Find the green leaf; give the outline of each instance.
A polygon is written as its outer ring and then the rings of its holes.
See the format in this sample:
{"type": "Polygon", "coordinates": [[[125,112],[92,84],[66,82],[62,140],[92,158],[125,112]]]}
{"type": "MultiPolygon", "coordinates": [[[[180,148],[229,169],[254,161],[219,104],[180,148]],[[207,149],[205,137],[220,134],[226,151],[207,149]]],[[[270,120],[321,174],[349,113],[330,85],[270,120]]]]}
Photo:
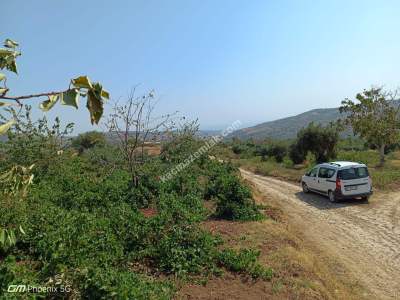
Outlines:
{"type": "Polygon", "coordinates": [[[9,106],[13,105],[10,103],[0,102],[0,107],[9,106]]]}
{"type": "Polygon", "coordinates": [[[40,105],[40,109],[45,112],[49,111],[52,107],[56,104],[60,97],[59,96],[61,95],[57,94],[55,95],[49,95],[48,98],[50,99],[43,101],[40,105]]]}
{"type": "Polygon", "coordinates": [[[109,99],[110,96],[108,91],[107,91],[103,89],[101,92],[101,96],[104,98],[109,99]]]}
{"type": "Polygon", "coordinates": [[[81,76],[71,80],[72,84],[76,87],[79,88],[83,88],[92,89],[92,85],[90,79],[86,76],[81,76]]]}
{"type": "Polygon", "coordinates": [[[7,38],[4,43],[4,46],[8,48],[15,48],[19,46],[19,44],[17,42],[7,38]]]}
{"type": "Polygon", "coordinates": [[[103,90],[102,85],[99,83],[97,82],[93,84],[93,86],[92,90],[95,94],[97,98],[101,99],[102,98],[102,94],[103,90]]]}
{"type": "Polygon", "coordinates": [[[20,232],[25,235],[26,234],[21,225],[19,227],[20,232]]]}
{"type": "Polygon", "coordinates": [[[5,88],[0,88],[0,95],[3,95],[9,90],[5,88]]]}
{"type": "Polygon", "coordinates": [[[66,105],[72,106],[78,109],[78,106],[79,94],[76,89],[71,89],[61,94],[61,104],[66,105]]]}
{"type": "Polygon", "coordinates": [[[14,53],[16,53],[12,50],[0,48],[0,57],[3,57],[14,56],[14,53]]]}
{"type": "Polygon", "coordinates": [[[12,52],[9,54],[1,55],[4,53],[1,51],[5,49],[0,49],[0,69],[4,69],[5,68],[10,71],[15,73],[18,74],[17,71],[16,58],[17,54],[16,52],[12,52]]]}
{"type": "Polygon", "coordinates": [[[5,229],[1,229],[0,232],[0,244],[4,245],[5,243],[5,229]]]}
{"type": "Polygon", "coordinates": [[[10,128],[14,123],[15,125],[15,120],[12,120],[8,121],[8,122],[1,125],[0,126],[0,135],[5,134],[10,128]]]}
{"type": "Polygon", "coordinates": [[[10,71],[16,73],[14,74],[18,74],[16,60],[14,59],[7,65],[7,69],[10,71]]]}
{"type": "Polygon", "coordinates": [[[6,75],[2,73],[0,73],[0,81],[4,80],[6,77],[6,75]]]}
{"type": "Polygon", "coordinates": [[[16,237],[14,231],[10,229],[8,234],[9,242],[10,240],[10,245],[13,246],[16,244],[16,237]]]}
{"type": "Polygon", "coordinates": [[[98,124],[99,121],[103,113],[103,104],[101,98],[101,96],[96,95],[95,91],[93,90],[89,90],[87,96],[87,109],[89,110],[92,124],[98,124]]]}

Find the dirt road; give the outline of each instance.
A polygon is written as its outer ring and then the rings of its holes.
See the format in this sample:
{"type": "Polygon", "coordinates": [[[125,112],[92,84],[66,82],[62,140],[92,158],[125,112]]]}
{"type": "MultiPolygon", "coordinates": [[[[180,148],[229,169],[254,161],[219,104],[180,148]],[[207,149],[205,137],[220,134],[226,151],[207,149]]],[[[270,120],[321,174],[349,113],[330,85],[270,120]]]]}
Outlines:
{"type": "Polygon", "coordinates": [[[384,193],[377,193],[370,199],[370,203],[363,203],[358,200],[341,202],[336,204],[330,203],[327,198],[313,194],[304,194],[299,185],[279,180],[274,178],[257,175],[241,169],[242,176],[256,185],[260,191],[276,201],[283,210],[289,217],[293,225],[298,227],[304,232],[306,239],[313,243],[323,251],[338,258],[369,291],[371,299],[400,299],[400,192],[384,193]]]}

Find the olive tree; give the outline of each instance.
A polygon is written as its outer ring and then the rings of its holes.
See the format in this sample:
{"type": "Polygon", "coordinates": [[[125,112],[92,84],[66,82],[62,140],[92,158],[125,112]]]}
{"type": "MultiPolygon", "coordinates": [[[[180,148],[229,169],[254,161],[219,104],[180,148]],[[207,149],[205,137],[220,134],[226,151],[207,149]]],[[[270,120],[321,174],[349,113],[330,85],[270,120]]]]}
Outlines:
{"type": "Polygon", "coordinates": [[[291,145],[289,153],[290,157],[294,163],[299,163],[303,162],[306,157],[308,152],[310,152],[315,155],[316,161],[319,163],[325,162],[336,157],[336,146],[338,142],[339,136],[339,131],[338,127],[333,124],[329,124],[328,126],[323,126],[319,124],[314,124],[312,121],[307,127],[303,128],[298,132],[297,137],[295,143],[291,145]]]}
{"type": "Polygon", "coordinates": [[[385,147],[395,143],[399,141],[400,134],[399,105],[396,105],[396,92],[385,91],[381,88],[373,88],[356,94],[356,102],[347,98],[343,100],[340,109],[340,113],[345,113],[348,115],[343,119],[344,123],[351,126],[355,134],[357,134],[371,145],[375,146],[379,150],[380,160],[380,166],[384,166],[385,156],[385,147]]]}

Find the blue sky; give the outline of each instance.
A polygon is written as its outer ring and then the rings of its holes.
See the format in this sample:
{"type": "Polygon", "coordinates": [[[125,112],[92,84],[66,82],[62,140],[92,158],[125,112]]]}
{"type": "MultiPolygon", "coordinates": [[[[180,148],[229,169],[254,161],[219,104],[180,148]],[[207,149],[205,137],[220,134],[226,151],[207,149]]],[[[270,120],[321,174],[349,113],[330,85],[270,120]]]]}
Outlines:
{"type": "MultiPolygon", "coordinates": [[[[139,93],[154,89],[160,98],[159,113],[177,111],[190,118],[199,118],[202,129],[221,129],[238,119],[246,126],[303,112],[310,109],[338,106],[343,98],[352,97],[359,91],[372,85],[384,85],[388,88],[399,87],[400,51],[400,1],[390,1],[190,1],[74,1],[30,1],[12,0],[2,4],[2,16],[0,20],[1,38],[9,37],[20,42],[23,55],[19,60],[19,77],[10,75],[9,86],[14,94],[21,94],[65,89],[68,85],[69,79],[86,73],[91,79],[102,82],[116,100],[125,97],[133,86],[140,84],[139,93]]],[[[83,104],[79,112],[69,107],[56,107],[49,116],[61,115],[62,119],[75,122],[78,132],[94,129],[90,124],[87,112],[83,104]]]]}

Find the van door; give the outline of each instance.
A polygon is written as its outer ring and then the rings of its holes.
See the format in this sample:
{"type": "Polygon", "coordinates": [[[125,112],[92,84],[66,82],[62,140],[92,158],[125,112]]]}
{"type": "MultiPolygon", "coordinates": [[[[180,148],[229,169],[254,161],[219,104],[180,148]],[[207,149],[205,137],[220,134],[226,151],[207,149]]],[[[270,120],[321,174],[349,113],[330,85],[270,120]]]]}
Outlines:
{"type": "Polygon", "coordinates": [[[317,175],[319,167],[314,167],[309,173],[307,177],[306,175],[306,182],[307,186],[311,189],[316,190],[318,186],[317,185],[317,175]]]}
{"type": "Polygon", "coordinates": [[[365,166],[358,167],[352,167],[340,170],[338,173],[339,179],[341,180],[342,190],[343,195],[354,195],[366,193],[370,193],[371,187],[370,180],[368,170],[365,166]]]}
{"type": "Polygon", "coordinates": [[[318,178],[317,181],[319,189],[319,191],[327,194],[329,190],[334,190],[336,184],[334,180],[332,180],[334,173],[335,175],[336,170],[331,168],[324,167],[320,167],[318,174],[318,178]]]}

